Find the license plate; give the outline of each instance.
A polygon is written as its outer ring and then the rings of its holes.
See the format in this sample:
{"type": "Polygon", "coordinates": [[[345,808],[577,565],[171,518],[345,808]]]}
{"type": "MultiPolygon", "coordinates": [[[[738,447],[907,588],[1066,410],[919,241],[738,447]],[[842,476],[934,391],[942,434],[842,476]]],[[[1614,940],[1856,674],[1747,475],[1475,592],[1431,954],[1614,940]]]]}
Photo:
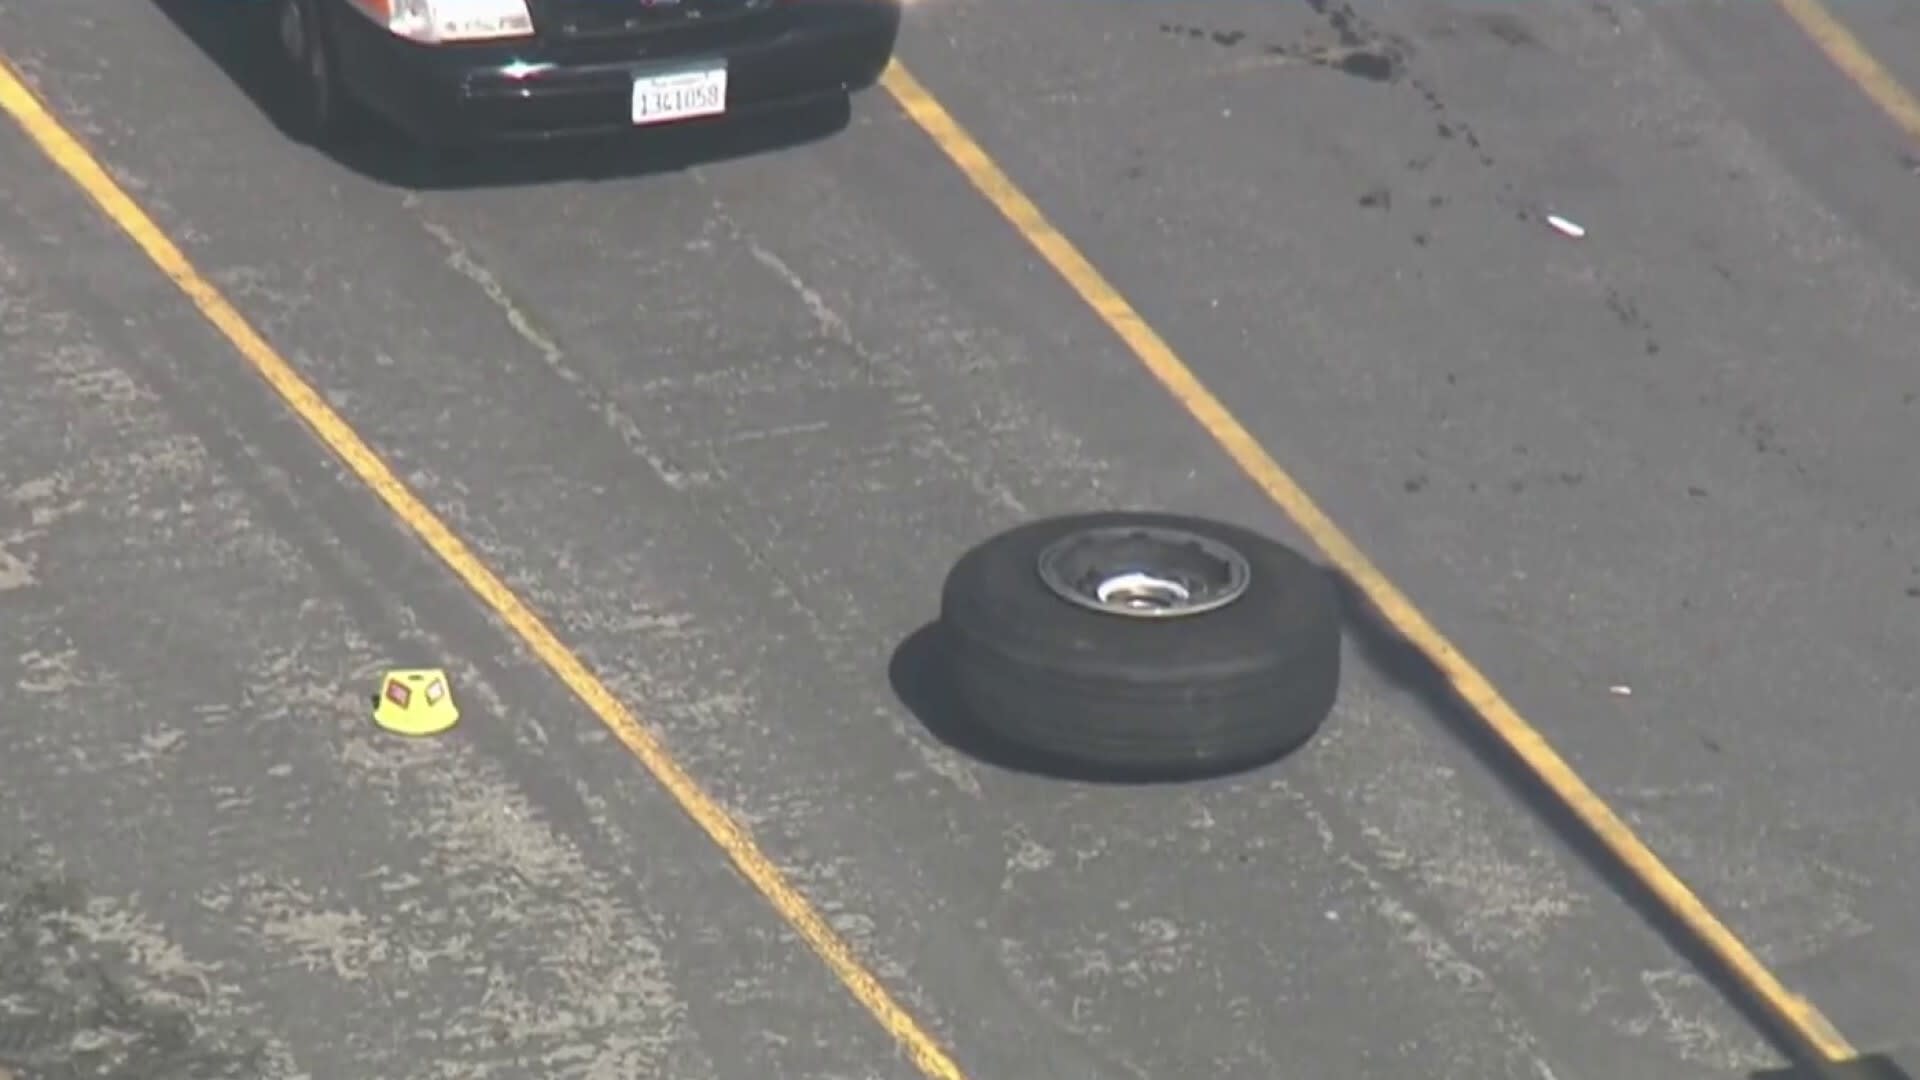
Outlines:
{"type": "Polygon", "coordinates": [[[724,65],[703,68],[637,76],[633,86],[631,112],[634,125],[650,125],[721,114],[726,111],[727,70],[724,65]]]}

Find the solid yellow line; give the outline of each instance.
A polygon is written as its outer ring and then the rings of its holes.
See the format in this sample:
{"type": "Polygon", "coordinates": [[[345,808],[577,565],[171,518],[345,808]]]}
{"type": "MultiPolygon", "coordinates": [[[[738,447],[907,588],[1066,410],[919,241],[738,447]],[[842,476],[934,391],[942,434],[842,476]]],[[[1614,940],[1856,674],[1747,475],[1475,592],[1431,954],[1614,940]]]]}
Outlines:
{"type": "Polygon", "coordinates": [[[1811,1047],[1837,1061],[1853,1056],[1853,1049],[1814,1005],[1788,990],[1546,742],[1473,664],[1415,608],[1205,385],[1134,308],[1048,219],[922,84],[897,62],[886,71],[882,85],[984,196],[1126,344],[1141,363],[1354,584],[1405,639],[1423,652],[1488,726],[1702,944],[1711,950],[1752,996],[1811,1047]]]}
{"type": "Polygon", "coordinates": [[[1776,0],[1783,11],[1794,20],[1829,60],[1884,113],[1910,137],[1920,141],[1920,101],[1872,55],[1858,38],[1819,0],[1776,0]]]}
{"type": "Polygon", "coordinates": [[[5,59],[0,57],[0,103],[47,155],[165,274],[332,451],[493,610],[634,755],[878,1021],[896,1039],[928,1080],[966,1080],[963,1073],[930,1033],[896,1001],[815,908],[789,881],[747,833],[678,763],[655,734],[639,720],[390,468],[380,457],[255,330],[36,97],[5,59]]]}

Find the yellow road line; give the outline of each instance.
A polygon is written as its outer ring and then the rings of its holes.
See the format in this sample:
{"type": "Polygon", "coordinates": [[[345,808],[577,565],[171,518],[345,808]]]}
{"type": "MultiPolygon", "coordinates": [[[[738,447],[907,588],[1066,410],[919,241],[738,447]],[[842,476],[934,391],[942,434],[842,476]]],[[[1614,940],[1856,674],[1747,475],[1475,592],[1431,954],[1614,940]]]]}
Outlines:
{"type": "Polygon", "coordinates": [[[1820,0],[1776,0],[1780,7],[1852,83],[1910,137],[1920,141],[1920,100],[1890,73],[1820,0]]]}
{"type": "Polygon", "coordinates": [[[269,345],[31,91],[8,61],[0,56],[0,105],[44,152],[158,267],[308,426],[385,504],[493,610],[648,770],[905,1051],[927,1080],[966,1080],[959,1067],[920,1022],[902,1007],[733,817],[697,784],[661,742],[545,624],[390,468],[354,429],[269,345]]]}
{"type": "Polygon", "coordinates": [[[1739,982],[1751,997],[1812,1049],[1836,1061],[1853,1057],[1853,1048],[1813,1004],[1790,991],[1699,899],[1553,749],[1539,733],[1342,531],[1131,305],[1049,220],[930,92],[897,62],[887,70],[882,85],[983,195],[1132,351],[1139,361],[1232,458],[1363,593],[1393,627],[1442,671],[1454,690],[1533,773],[1739,982]]]}

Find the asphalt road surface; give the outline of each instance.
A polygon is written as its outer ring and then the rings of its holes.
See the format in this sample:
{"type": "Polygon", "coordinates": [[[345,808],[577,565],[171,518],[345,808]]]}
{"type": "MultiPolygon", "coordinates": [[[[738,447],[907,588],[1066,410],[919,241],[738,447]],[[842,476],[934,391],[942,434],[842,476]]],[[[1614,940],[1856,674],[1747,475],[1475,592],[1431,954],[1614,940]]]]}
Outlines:
{"type": "MultiPolygon", "coordinates": [[[[1321,740],[1286,764],[1217,784],[1145,789],[1063,784],[996,767],[943,742],[913,646],[950,559],[986,534],[1034,515],[1113,504],[1165,505],[1294,533],[883,94],[858,101],[851,120],[673,143],[685,162],[603,148],[530,168],[474,161],[458,185],[416,189],[394,154],[331,161],[285,141],[251,93],[258,26],[231,3],[0,0],[0,48],[268,337],[731,807],[974,1079],[1729,1077],[1779,1063],[1763,1038],[1485,763],[1404,674],[1355,645],[1341,705],[1321,740]]],[[[1906,1036],[1920,995],[1920,808],[1910,792],[1920,628],[1919,181],[1898,135],[1767,5],[1544,0],[1526,6],[930,0],[911,13],[903,57],[1325,505],[1761,956],[1864,1045],[1906,1036]],[[1541,223],[1550,210],[1589,228],[1576,243],[1541,223]]],[[[622,748],[340,469],[191,308],[9,125],[0,139],[0,1000],[0,1060],[22,1077],[909,1078],[890,1041],[622,748]],[[422,662],[449,667],[467,717],[457,734],[416,745],[377,735],[364,714],[379,669],[422,662]]],[[[1920,37],[1889,0],[1860,0],[1878,47],[1920,37]]]]}

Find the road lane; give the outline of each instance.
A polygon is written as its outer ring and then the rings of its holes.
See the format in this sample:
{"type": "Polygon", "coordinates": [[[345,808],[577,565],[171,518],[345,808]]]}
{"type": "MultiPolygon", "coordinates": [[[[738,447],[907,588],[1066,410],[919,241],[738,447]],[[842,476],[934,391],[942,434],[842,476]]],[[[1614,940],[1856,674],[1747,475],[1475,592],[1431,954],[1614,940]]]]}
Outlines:
{"type": "Polygon", "coordinates": [[[611,1075],[892,1077],[914,1075],[845,996],[821,993],[817,964],[659,791],[635,788],[613,815],[588,784],[544,758],[543,740],[575,723],[579,707],[502,642],[478,610],[332,466],[175,291],[9,130],[0,134],[0,334],[0,674],[0,782],[9,810],[0,838],[0,969],[9,1012],[0,1022],[0,1059],[27,1077],[68,1073],[154,1080],[372,1075],[450,1078],[611,1075]],[[376,734],[366,720],[378,670],[423,662],[450,668],[466,721],[446,739],[414,744],[376,734]]]}
{"type": "MultiPolygon", "coordinates": [[[[189,50],[133,49],[158,38],[148,8],[99,15],[85,33],[41,14],[24,23],[56,104],[126,118],[155,79],[204,93],[203,112],[95,123],[94,137],[271,335],[623,693],[646,704],[681,750],[979,1074],[1168,1075],[1199,1062],[1228,1075],[1271,1076],[1280,1062],[1373,1075],[1582,1076],[1582,1061],[1662,1074],[1765,1062],[1757,1043],[1697,979],[1424,721],[1405,693],[1360,676],[1330,737],[1291,771],[1196,789],[1154,792],[1064,789],[982,769],[929,741],[891,699],[889,650],[927,616],[939,571],[960,545],[1023,514],[1107,500],[1181,504],[1284,528],[1189,424],[1118,358],[1098,327],[1034,266],[900,116],[867,110],[845,138],[789,156],[640,181],[400,195],[278,142],[224,77],[189,50]],[[89,80],[90,56],[113,56],[121,78],[89,80]]],[[[616,810],[644,783],[588,724],[549,732],[542,752],[616,810]]]]}
{"type": "MultiPolygon", "coordinates": [[[[1916,636],[1913,471],[1913,218],[1882,165],[1835,153],[1813,174],[1877,188],[1879,217],[1854,219],[1786,162],[1782,127],[1847,114],[1865,146],[1898,139],[1806,43],[1770,48],[1769,30],[1715,23],[1716,45],[1758,82],[1787,88],[1761,124],[1637,9],[1610,4],[1324,7],[1212,4],[1177,18],[1146,6],[956,0],[927,6],[907,57],[922,77],[1351,532],[1769,963],[1865,1043],[1905,1037],[1920,980],[1920,943],[1902,912],[1916,835],[1901,776],[1912,753],[1910,655],[1916,636]],[[1543,224],[1550,211],[1586,225],[1587,239],[1572,243],[1543,224]]],[[[1652,5],[1677,19],[1694,6],[1652,5]]]]}
{"type": "MultiPolygon", "coordinates": [[[[1113,286],[1007,176],[924,85],[896,64],[885,82],[891,94],[1007,221],[1052,266],[1190,416],[1321,552],[1344,585],[1351,624],[1366,627],[1379,656],[1404,666],[1410,681],[1429,687],[1436,711],[1449,716],[1460,739],[1482,749],[1484,760],[1545,816],[1563,823],[1562,834],[1572,846],[1592,852],[1591,865],[1667,930],[1673,946],[1697,960],[1753,1018],[1795,1056],[1822,1062],[1853,1061],[1859,1053],[1810,1000],[1789,988],[1670,868],[1460,650],[1367,555],[1113,286]]],[[[1583,229],[1557,215],[1544,218],[1557,231],[1578,238],[1583,229]]],[[[1611,692],[1630,696],[1630,688],[1614,687],[1611,692]]]]}

